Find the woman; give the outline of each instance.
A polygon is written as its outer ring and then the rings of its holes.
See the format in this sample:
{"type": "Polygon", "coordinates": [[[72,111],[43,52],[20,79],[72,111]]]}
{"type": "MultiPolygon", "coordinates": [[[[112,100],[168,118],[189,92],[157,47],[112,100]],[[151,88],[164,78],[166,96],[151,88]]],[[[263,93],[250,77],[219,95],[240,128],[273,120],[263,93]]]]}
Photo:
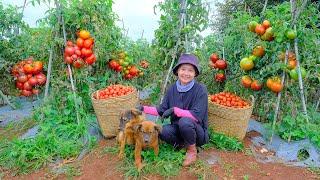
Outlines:
{"type": "Polygon", "coordinates": [[[169,87],[164,97],[163,101],[159,107],[143,106],[140,109],[144,111],[144,113],[154,115],[159,115],[164,118],[171,117],[171,124],[164,125],[160,134],[160,139],[176,147],[186,147],[187,151],[183,166],[188,166],[196,161],[197,157],[197,151],[196,146],[200,146],[208,142],[209,139],[207,130],[208,126],[208,95],[206,87],[195,80],[195,77],[199,75],[199,63],[197,57],[191,54],[182,54],[179,59],[178,64],[173,68],[173,72],[179,79],[169,87]]]}

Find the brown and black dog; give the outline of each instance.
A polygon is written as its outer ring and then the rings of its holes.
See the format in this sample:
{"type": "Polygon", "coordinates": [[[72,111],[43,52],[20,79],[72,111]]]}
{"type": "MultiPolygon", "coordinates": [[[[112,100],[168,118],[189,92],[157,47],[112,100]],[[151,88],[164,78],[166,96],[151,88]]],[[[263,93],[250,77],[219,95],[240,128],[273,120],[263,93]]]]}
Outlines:
{"type": "Polygon", "coordinates": [[[120,145],[120,151],[118,156],[121,160],[124,156],[125,143],[126,144],[135,144],[134,136],[135,130],[135,128],[137,125],[145,120],[145,118],[141,111],[133,108],[129,110],[127,110],[125,111],[120,114],[120,119],[119,128],[118,141],[120,145]]]}
{"type": "Polygon", "coordinates": [[[135,128],[134,138],[135,140],[135,163],[139,171],[141,170],[143,166],[141,156],[141,150],[148,147],[153,148],[155,155],[158,156],[159,152],[159,147],[158,134],[159,134],[161,130],[161,126],[158,125],[151,121],[144,121],[140,123],[135,128]]]}
{"type": "Polygon", "coordinates": [[[118,139],[120,146],[120,151],[118,156],[121,160],[124,156],[125,144],[131,144],[135,145],[135,163],[139,171],[142,169],[141,151],[143,148],[150,147],[154,149],[155,155],[158,155],[159,152],[158,135],[161,130],[160,126],[150,121],[145,121],[145,118],[141,111],[135,109],[131,109],[121,113],[120,117],[120,121],[118,139]]]}

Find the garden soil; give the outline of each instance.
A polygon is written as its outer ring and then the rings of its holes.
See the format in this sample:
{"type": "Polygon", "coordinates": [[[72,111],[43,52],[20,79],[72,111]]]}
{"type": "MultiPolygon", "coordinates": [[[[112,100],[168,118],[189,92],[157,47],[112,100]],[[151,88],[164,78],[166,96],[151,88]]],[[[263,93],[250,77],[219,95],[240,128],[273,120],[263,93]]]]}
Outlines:
{"type": "MultiPolygon", "coordinates": [[[[267,163],[257,162],[249,149],[251,144],[252,144],[250,138],[261,135],[257,132],[252,131],[246,134],[248,135],[244,138],[245,152],[229,152],[213,149],[203,151],[199,153],[200,158],[204,155],[211,155],[212,157],[216,157],[217,161],[212,165],[209,166],[210,168],[207,173],[211,175],[206,178],[208,179],[288,179],[292,180],[297,179],[297,180],[306,179],[320,179],[320,177],[305,168],[289,166],[279,163],[267,163]]],[[[73,161],[62,163],[61,166],[72,167],[75,172],[76,172],[72,178],[81,180],[90,179],[106,179],[110,180],[115,179],[126,179],[123,173],[117,170],[117,168],[120,163],[116,155],[104,152],[105,147],[110,146],[115,146],[116,142],[115,139],[110,140],[102,139],[99,142],[98,147],[85,156],[81,161],[73,161]]],[[[54,167],[49,166],[33,173],[13,177],[6,173],[3,179],[71,179],[65,174],[61,174],[53,171],[54,167]]],[[[168,178],[171,179],[198,179],[195,173],[187,168],[183,168],[178,176],[168,178]]],[[[147,175],[146,177],[142,177],[138,179],[164,179],[166,178],[156,175],[147,175]]]]}

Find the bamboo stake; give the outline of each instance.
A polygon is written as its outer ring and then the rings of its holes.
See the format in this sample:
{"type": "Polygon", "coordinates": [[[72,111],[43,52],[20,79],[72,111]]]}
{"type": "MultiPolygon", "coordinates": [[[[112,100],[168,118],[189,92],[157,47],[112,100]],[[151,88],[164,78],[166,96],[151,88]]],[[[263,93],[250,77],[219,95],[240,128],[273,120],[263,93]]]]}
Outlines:
{"type": "MultiPolygon", "coordinates": [[[[302,104],[303,112],[306,117],[307,122],[309,122],[307,114],[306,104],[305,95],[304,97],[303,83],[301,73],[300,63],[299,59],[298,46],[298,40],[297,36],[294,40],[294,48],[296,57],[297,65],[296,69],[297,68],[299,84],[300,95],[302,104]]],[[[298,11],[297,9],[296,0],[290,0],[291,4],[292,21],[291,27],[295,28],[294,29],[295,32],[296,30],[296,21],[301,13],[305,7],[307,2],[307,0],[304,1],[302,6],[298,11]]]]}
{"type": "Polygon", "coordinates": [[[268,0],[265,0],[263,9],[261,14],[264,14],[265,11],[267,6],[268,0]]]}
{"type": "MultiPolygon", "coordinates": [[[[306,117],[307,123],[309,122],[307,114],[306,102],[304,92],[303,86],[303,82],[301,72],[300,62],[299,60],[298,43],[298,38],[296,37],[294,41],[295,54],[296,56],[297,65],[296,69],[297,68],[299,84],[299,88],[300,92],[303,113],[306,117]]],[[[294,29],[296,32],[296,25],[294,25],[294,29]]]]}
{"type": "Polygon", "coordinates": [[[54,45],[52,44],[50,51],[49,59],[48,68],[47,77],[45,89],[45,93],[44,98],[46,99],[48,95],[48,91],[50,82],[51,70],[52,66],[53,52],[54,45]]]}
{"type": "Polygon", "coordinates": [[[223,60],[225,60],[225,56],[224,47],[222,47],[223,55],[223,60]]]}
{"type": "MultiPolygon", "coordinates": [[[[69,64],[67,64],[70,80],[73,93],[74,100],[76,108],[77,123],[79,126],[80,122],[80,118],[78,110],[78,104],[76,100],[76,92],[73,78],[72,71],[72,70],[69,64]]],[[[55,1],[55,2],[58,12],[58,20],[61,25],[62,23],[62,27],[64,39],[64,40],[65,45],[67,41],[66,38],[66,33],[65,29],[63,15],[62,17],[60,3],[56,0],[55,1]]]]}
{"type": "MultiPolygon", "coordinates": [[[[280,104],[282,92],[281,90],[277,95],[277,102],[274,116],[272,126],[272,132],[270,140],[270,145],[272,142],[275,130],[275,127],[279,111],[280,107],[280,104]]],[[[287,64],[288,60],[288,55],[290,48],[290,43],[287,43],[287,46],[285,54],[285,65],[287,64]]],[[[284,70],[282,73],[281,81],[281,85],[284,86],[285,81],[286,73],[284,70]]]]}
{"type": "Polygon", "coordinates": [[[185,15],[184,16],[185,12],[184,9],[186,9],[187,2],[184,0],[182,0],[181,3],[181,11],[180,22],[180,26],[178,30],[178,40],[174,48],[174,53],[172,55],[172,60],[169,68],[167,72],[166,78],[164,84],[162,88],[160,101],[160,105],[162,103],[166,87],[172,70],[174,62],[176,58],[176,53],[181,40],[180,37],[181,29],[183,28],[185,15]]]}
{"type": "Polygon", "coordinates": [[[320,96],[316,104],[315,111],[318,111],[319,106],[320,102],[320,96]]]}

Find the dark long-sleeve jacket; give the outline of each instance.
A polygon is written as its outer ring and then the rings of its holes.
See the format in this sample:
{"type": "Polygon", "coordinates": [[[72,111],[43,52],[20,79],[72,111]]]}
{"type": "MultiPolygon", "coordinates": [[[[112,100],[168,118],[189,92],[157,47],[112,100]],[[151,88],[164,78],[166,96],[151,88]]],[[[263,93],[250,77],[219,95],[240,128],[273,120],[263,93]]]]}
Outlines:
{"type": "MultiPolygon", "coordinates": [[[[172,84],[168,89],[165,95],[162,103],[157,108],[158,113],[161,117],[165,110],[166,110],[173,107],[177,107],[182,109],[185,110],[189,110],[191,114],[195,117],[204,129],[207,130],[208,128],[208,94],[206,86],[196,81],[194,85],[189,91],[185,92],[179,92],[175,83],[172,84]]],[[[172,119],[172,121],[178,120],[177,116],[176,119],[172,119]]]]}

